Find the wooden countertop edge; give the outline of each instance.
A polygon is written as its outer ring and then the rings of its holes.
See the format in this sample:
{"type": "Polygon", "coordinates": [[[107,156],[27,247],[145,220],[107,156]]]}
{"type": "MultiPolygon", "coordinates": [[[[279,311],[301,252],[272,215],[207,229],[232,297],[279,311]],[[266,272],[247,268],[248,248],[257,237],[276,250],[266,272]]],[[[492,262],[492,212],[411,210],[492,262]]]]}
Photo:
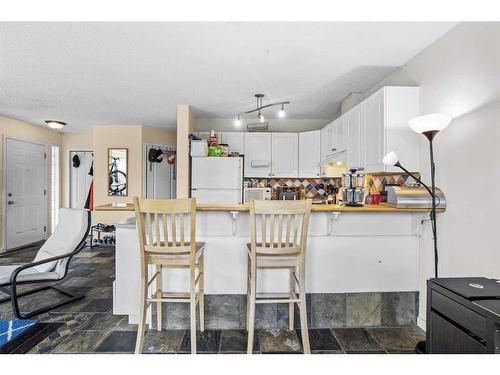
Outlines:
{"type": "MultiPolygon", "coordinates": [[[[429,212],[431,209],[419,208],[396,208],[383,204],[378,205],[366,205],[362,207],[352,207],[336,205],[312,205],[312,212],[429,212]]],[[[249,204],[227,205],[203,204],[197,204],[197,211],[228,211],[245,212],[249,211],[249,204]]],[[[132,204],[127,204],[127,206],[114,206],[110,204],[102,205],[94,207],[95,211],[133,212],[134,210],[132,204]]],[[[444,209],[438,209],[439,213],[445,211],[444,209]]]]}

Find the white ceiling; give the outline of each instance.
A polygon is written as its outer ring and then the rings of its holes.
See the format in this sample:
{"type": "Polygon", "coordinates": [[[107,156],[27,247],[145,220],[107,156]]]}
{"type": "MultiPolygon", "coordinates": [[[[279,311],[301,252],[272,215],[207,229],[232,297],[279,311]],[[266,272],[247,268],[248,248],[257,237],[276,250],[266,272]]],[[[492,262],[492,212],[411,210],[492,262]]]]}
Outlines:
{"type": "MultiPolygon", "coordinates": [[[[65,132],[84,132],[99,124],[140,124],[175,129],[176,104],[191,104],[199,118],[228,118],[255,105],[253,94],[260,92],[266,95],[264,102],[290,100],[288,118],[326,120],[331,119],[339,109],[340,100],[350,93],[365,91],[396,68],[402,65],[453,27],[456,23],[335,23],[0,23],[0,114],[38,124],[49,118],[68,122],[65,132]]],[[[273,117],[274,111],[266,114],[267,119],[273,117]]]]}

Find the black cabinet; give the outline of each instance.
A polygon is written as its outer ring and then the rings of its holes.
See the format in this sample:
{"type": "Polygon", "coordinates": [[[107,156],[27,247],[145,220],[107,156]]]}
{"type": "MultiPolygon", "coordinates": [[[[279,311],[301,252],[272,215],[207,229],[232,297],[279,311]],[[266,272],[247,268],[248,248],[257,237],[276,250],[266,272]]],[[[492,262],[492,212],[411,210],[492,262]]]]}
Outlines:
{"type": "Polygon", "coordinates": [[[430,279],[427,284],[427,328],[426,333],[427,353],[438,354],[454,353],[459,354],[475,354],[500,353],[500,299],[496,298],[495,288],[498,288],[498,297],[500,297],[500,284],[493,284],[496,280],[477,278],[455,278],[451,279],[430,279]],[[485,289],[487,285],[491,289],[485,289]]]}

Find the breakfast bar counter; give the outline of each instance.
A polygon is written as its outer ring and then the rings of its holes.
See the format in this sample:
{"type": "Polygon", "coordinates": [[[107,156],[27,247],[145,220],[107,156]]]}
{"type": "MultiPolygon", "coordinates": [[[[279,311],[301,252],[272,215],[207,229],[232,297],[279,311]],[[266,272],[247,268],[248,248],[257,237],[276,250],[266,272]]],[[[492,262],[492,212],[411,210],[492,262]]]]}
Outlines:
{"type": "MultiPolygon", "coordinates": [[[[423,223],[430,218],[427,209],[399,209],[383,205],[358,207],[351,207],[328,205],[313,205],[311,215],[306,260],[306,289],[308,293],[333,294],[365,293],[369,295],[390,292],[416,293],[419,289],[419,249],[423,223]]],[[[247,244],[249,240],[250,218],[248,205],[201,205],[197,206],[196,229],[197,241],[205,242],[205,293],[209,295],[244,295],[246,290],[247,244]]],[[[131,204],[118,210],[130,211],[132,218],[116,223],[116,276],[114,286],[114,314],[129,314],[129,322],[134,323],[137,319],[139,298],[140,262],[138,236],[131,204]]],[[[287,270],[260,270],[259,275],[258,292],[287,292],[289,283],[287,270]]],[[[164,270],[163,281],[165,290],[173,292],[186,292],[189,288],[187,270],[164,270]]],[[[117,210],[114,206],[100,206],[97,210],[117,210]]]]}

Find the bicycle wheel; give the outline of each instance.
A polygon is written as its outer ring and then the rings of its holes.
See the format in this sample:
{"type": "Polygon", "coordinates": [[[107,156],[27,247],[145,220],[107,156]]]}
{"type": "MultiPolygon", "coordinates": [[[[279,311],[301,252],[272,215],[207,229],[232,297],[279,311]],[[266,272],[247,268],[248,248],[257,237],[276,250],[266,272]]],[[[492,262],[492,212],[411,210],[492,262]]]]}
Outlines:
{"type": "Polygon", "coordinates": [[[124,191],[126,188],[127,179],[126,181],[126,175],[124,172],[117,170],[114,171],[110,172],[109,177],[109,191],[110,195],[121,195],[120,193],[124,191]]]}

